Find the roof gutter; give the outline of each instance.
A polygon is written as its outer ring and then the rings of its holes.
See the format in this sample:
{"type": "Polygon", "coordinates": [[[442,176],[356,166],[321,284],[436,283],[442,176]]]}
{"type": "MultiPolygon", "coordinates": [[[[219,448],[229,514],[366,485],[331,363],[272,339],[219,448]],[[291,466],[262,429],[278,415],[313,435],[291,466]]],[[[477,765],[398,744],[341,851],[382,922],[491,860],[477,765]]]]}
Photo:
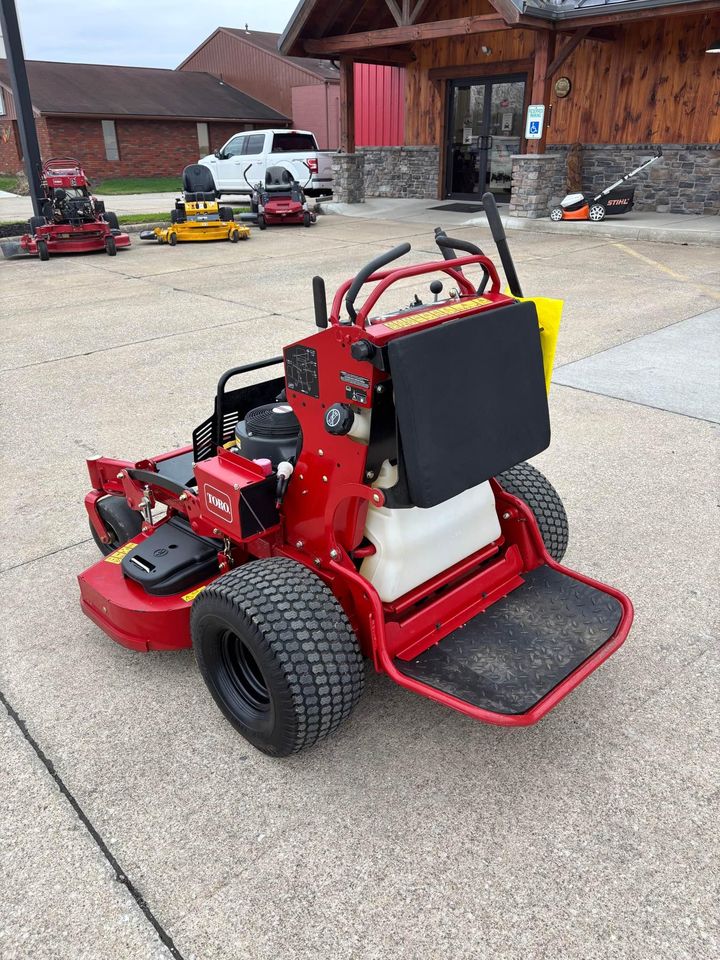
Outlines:
{"type": "Polygon", "coordinates": [[[543,19],[553,22],[573,21],[573,19],[597,16],[599,20],[604,16],[611,14],[633,13],[642,10],[655,9],[660,13],[663,8],[679,5],[691,5],[700,0],[626,0],[590,7],[578,7],[570,9],[539,7],[531,6],[524,0],[522,11],[524,15],[543,19]]]}

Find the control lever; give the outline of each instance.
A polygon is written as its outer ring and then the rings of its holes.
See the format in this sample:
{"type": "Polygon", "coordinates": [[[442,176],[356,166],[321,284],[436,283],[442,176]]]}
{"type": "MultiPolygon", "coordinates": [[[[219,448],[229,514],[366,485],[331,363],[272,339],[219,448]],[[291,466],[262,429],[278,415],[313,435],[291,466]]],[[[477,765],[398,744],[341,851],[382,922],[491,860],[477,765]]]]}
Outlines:
{"type": "Polygon", "coordinates": [[[430,290],[434,297],[434,302],[438,302],[439,296],[443,289],[443,283],[438,279],[435,280],[430,283],[430,290]]]}
{"type": "Polygon", "coordinates": [[[277,477],[276,494],[276,508],[279,509],[282,504],[285,495],[287,491],[290,479],[294,471],[293,465],[287,461],[281,461],[276,468],[277,477]]]}

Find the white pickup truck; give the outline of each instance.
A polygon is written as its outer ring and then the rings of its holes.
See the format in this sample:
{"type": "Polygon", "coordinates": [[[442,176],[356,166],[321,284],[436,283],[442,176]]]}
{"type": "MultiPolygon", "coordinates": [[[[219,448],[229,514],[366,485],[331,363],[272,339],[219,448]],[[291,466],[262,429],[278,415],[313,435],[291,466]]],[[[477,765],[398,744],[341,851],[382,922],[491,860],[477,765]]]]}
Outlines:
{"type": "Polygon", "coordinates": [[[332,151],[319,151],[314,134],[306,131],[279,129],[267,129],[239,133],[230,138],[221,149],[199,161],[212,171],[217,195],[230,194],[246,194],[250,192],[247,181],[253,185],[259,182],[264,182],[266,169],[272,166],[279,166],[288,169],[303,187],[307,181],[306,193],[310,196],[330,195],[332,191],[332,151]],[[246,180],[243,172],[249,167],[246,180]]]}

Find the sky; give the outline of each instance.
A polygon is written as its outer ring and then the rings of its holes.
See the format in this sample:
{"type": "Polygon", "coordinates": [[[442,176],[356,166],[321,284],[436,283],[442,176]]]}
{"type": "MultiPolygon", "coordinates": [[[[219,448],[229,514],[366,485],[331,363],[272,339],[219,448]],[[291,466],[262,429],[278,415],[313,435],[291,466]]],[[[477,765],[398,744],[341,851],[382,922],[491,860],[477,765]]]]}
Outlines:
{"type": "Polygon", "coordinates": [[[26,59],[32,59],[174,68],[206,37],[218,26],[243,27],[246,22],[251,29],[283,32],[298,0],[266,0],[265,4],[252,0],[81,0],[16,0],[26,59]]]}

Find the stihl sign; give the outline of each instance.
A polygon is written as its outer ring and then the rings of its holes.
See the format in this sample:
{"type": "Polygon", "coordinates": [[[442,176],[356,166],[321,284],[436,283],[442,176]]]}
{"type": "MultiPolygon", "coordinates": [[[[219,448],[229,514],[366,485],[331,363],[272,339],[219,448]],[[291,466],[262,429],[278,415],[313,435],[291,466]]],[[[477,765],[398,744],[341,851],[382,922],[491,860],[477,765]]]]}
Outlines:
{"type": "Polygon", "coordinates": [[[213,486],[205,485],[204,489],[205,505],[210,513],[228,522],[232,522],[233,518],[233,514],[232,505],[228,496],[224,493],[213,486]]]}

